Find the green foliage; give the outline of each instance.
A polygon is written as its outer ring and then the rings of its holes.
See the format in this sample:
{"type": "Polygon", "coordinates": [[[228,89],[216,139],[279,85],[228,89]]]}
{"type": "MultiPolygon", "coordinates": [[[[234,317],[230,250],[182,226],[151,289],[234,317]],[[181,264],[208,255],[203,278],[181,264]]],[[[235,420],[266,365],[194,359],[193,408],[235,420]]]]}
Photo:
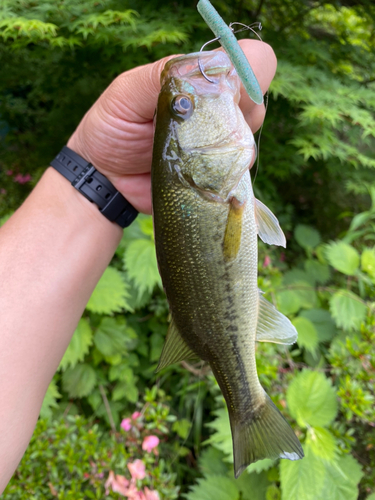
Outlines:
{"type": "Polygon", "coordinates": [[[308,351],[314,352],[317,346],[319,341],[318,336],[318,332],[313,323],[307,318],[302,316],[298,316],[293,320],[293,324],[298,332],[298,343],[308,351]]]}
{"type": "Polygon", "coordinates": [[[178,489],[175,485],[175,476],[170,469],[158,455],[158,447],[168,450],[172,447],[167,442],[171,435],[169,410],[165,403],[165,394],[155,388],[148,392],[142,413],[136,413],[128,419],[130,427],[127,431],[115,432],[101,431],[99,426],[81,416],[70,416],[52,421],[39,420],[28,448],[17,471],[1,497],[5,500],[53,499],[57,497],[65,500],[74,500],[78,498],[97,499],[116,499],[120,498],[111,480],[116,475],[133,484],[133,489],[141,494],[147,490],[157,491],[161,499],[170,500],[177,499],[178,489]],[[145,468],[145,477],[141,479],[131,479],[131,466],[137,459],[145,468]],[[159,436],[161,445],[149,451],[142,446],[146,437],[159,436]]]}
{"type": "Polygon", "coordinates": [[[141,294],[146,291],[151,291],[157,283],[161,286],[161,281],[157,266],[155,248],[153,241],[150,239],[139,239],[131,242],[126,251],[124,256],[127,270],[130,279],[133,279],[141,294]]]}
{"type": "Polygon", "coordinates": [[[294,233],[294,237],[300,246],[306,249],[313,249],[320,244],[320,236],[317,230],[311,227],[301,224],[296,226],[294,233]]]}
{"type": "Polygon", "coordinates": [[[199,479],[198,484],[193,486],[190,493],[185,497],[189,500],[194,500],[198,498],[202,500],[210,500],[214,499],[221,500],[240,500],[240,493],[233,479],[228,478],[221,476],[209,475],[204,479],[199,479]]]}
{"type": "Polygon", "coordinates": [[[130,309],[126,300],[128,296],[126,284],[123,279],[120,272],[114,268],[108,267],[100,279],[87,304],[87,309],[92,312],[102,314],[108,314],[114,312],[118,312],[124,309],[130,309]]]}
{"type": "Polygon", "coordinates": [[[326,256],[329,264],[337,270],[347,275],[354,275],[358,269],[360,260],[359,255],[355,248],[341,241],[341,242],[332,243],[326,247],[326,256]]]}
{"type": "Polygon", "coordinates": [[[325,465],[323,461],[316,456],[307,444],[304,448],[305,456],[303,460],[294,461],[282,460],[280,466],[280,475],[282,494],[282,499],[295,500],[314,500],[319,499],[324,486],[325,472],[325,465]]]}
{"type": "Polygon", "coordinates": [[[77,364],[73,367],[67,369],[64,373],[62,379],[64,390],[68,393],[70,397],[81,397],[88,396],[94,388],[96,381],[96,373],[93,367],[87,364],[81,363],[83,364],[77,364]]]}
{"type": "Polygon", "coordinates": [[[314,455],[323,459],[327,461],[333,461],[335,458],[337,447],[336,441],[333,435],[326,429],[322,427],[312,427],[308,429],[306,444],[309,445],[313,454],[314,455]]]}
{"type": "Polygon", "coordinates": [[[366,315],[366,306],[360,298],[355,294],[349,291],[344,290],[340,290],[333,295],[330,300],[330,308],[332,316],[335,320],[337,325],[338,326],[346,330],[351,330],[359,328],[366,315]]]}
{"type": "Polygon", "coordinates": [[[49,385],[45,396],[43,402],[42,407],[40,413],[41,418],[48,419],[52,417],[52,410],[58,408],[57,398],[58,399],[62,397],[58,390],[55,381],[52,381],[49,385]]]}
{"type": "Polygon", "coordinates": [[[329,380],[321,373],[308,370],[304,370],[295,377],[289,386],[287,392],[287,400],[291,414],[298,422],[301,427],[315,426],[318,427],[328,426],[336,417],[337,407],[335,392],[329,380]]]}
{"type": "Polygon", "coordinates": [[[92,331],[88,322],[87,319],[82,318],[79,322],[67,349],[60,363],[60,367],[63,371],[69,366],[75,366],[78,362],[83,360],[89,349],[92,344],[92,331]]]}

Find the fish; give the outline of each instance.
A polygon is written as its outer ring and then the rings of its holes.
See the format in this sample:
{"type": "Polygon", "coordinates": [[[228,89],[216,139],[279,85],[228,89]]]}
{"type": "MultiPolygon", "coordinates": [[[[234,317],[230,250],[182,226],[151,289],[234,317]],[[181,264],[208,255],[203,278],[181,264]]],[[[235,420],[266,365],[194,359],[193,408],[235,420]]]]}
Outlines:
{"type": "Polygon", "coordinates": [[[254,137],[239,107],[241,81],[227,55],[220,50],[183,55],[168,61],[161,74],[161,88],[156,109],[155,130],[151,174],[154,232],[157,262],[170,310],[171,321],[158,365],[157,371],[180,361],[199,358],[208,362],[226,401],[230,422],[233,443],[234,471],[236,479],[250,463],[266,458],[297,460],[304,456],[300,442],[287,421],[261,386],[256,370],[255,341],[266,341],[289,345],[297,340],[297,332],[291,322],[264,298],[257,285],[257,236],[268,244],[286,246],[286,240],[276,217],[263,203],[254,197],[249,168],[257,155],[254,137]],[[209,80],[204,78],[200,66],[209,80]]]}

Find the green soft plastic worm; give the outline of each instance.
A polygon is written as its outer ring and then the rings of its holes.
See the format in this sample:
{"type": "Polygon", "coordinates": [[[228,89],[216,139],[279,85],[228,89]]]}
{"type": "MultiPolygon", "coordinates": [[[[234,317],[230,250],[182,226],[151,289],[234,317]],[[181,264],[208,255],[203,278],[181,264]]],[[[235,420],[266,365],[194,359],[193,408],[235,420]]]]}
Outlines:
{"type": "Polygon", "coordinates": [[[257,104],[263,104],[263,95],[260,86],[254,73],[232,30],[231,30],[211,4],[209,0],[199,0],[197,7],[198,11],[201,15],[227,53],[236,70],[241,81],[250,98],[257,104]]]}

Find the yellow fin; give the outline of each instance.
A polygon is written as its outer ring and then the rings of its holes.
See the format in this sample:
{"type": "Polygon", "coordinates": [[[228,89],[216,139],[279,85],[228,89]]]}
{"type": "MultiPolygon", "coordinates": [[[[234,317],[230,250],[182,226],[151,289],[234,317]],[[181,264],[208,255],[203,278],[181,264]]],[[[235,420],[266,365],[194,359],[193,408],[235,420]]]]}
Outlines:
{"type": "Polygon", "coordinates": [[[240,204],[234,197],[230,204],[230,206],[226,228],[224,238],[224,242],[223,249],[225,260],[229,261],[235,259],[238,253],[240,247],[242,231],[242,222],[243,212],[245,207],[245,203],[240,204]]]}
{"type": "Polygon", "coordinates": [[[194,358],[198,357],[189,347],[181,336],[172,318],[164,344],[158,366],[155,372],[158,372],[162,369],[168,366],[176,363],[183,360],[194,358]]]}

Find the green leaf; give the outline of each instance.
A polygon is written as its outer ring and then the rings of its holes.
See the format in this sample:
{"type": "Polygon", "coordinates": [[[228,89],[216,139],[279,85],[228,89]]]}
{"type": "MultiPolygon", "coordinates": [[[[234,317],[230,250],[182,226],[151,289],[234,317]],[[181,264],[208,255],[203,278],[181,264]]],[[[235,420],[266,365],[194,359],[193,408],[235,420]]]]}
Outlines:
{"type": "Polygon", "coordinates": [[[215,430],[215,431],[205,443],[210,443],[215,447],[224,453],[226,457],[225,460],[229,462],[233,462],[233,457],[232,438],[229,420],[228,412],[226,408],[221,408],[214,413],[218,417],[213,421],[207,424],[208,427],[215,430]]]}
{"type": "Polygon", "coordinates": [[[87,319],[82,318],[79,322],[67,349],[60,363],[59,368],[64,371],[69,365],[73,367],[80,361],[83,361],[84,356],[87,354],[92,343],[92,331],[90,327],[89,323],[87,319]]]}
{"type": "Polygon", "coordinates": [[[316,260],[308,259],[304,264],[306,272],[311,280],[308,281],[313,281],[314,283],[325,284],[330,278],[331,274],[329,266],[320,262],[316,260]]]}
{"type": "Polygon", "coordinates": [[[336,333],[336,327],[331,315],[329,311],[322,309],[312,309],[308,310],[304,310],[300,312],[300,316],[308,319],[313,323],[318,334],[318,338],[319,342],[326,342],[332,339],[336,333]]]}
{"type": "MultiPolygon", "coordinates": [[[[129,330],[125,323],[115,318],[105,317],[102,320],[94,335],[94,342],[96,347],[103,355],[108,357],[127,352],[127,345],[126,343],[128,339],[129,330]]],[[[132,335],[136,334],[131,328],[132,335]]]]}
{"type": "Polygon", "coordinates": [[[270,482],[267,478],[267,473],[264,471],[257,474],[244,472],[236,481],[236,485],[240,491],[241,495],[241,500],[266,500],[266,496],[268,487],[270,486],[270,482]]]}
{"type": "Polygon", "coordinates": [[[318,333],[313,323],[308,319],[304,317],[299,316],[294,318],[292,322],[297,330],[298,334],[298,344],[313,353],[318,345],[318,333]]]}
{"type": "Polygon", "coordinates": [[[324,462],[313,454],[309,445],[305,444],[304,448],[305,456],[302,460],[291,461],[287,460],[281,460],[280,465],[280,477],[282,493],[282,500],[316,500],[324,498],[331,500],[331,498],[324,493],[324,497],[322,494],[326,477],[326,466],[324,462]]]}
{"type": "Polygon", "coordinates": [[[358,329],[366,317],[367,309],[366,305],[363,302],[357,295],[349,291],[343,290],[339,290],[330,298],[330,310],[337,326],[348,331],[358,329]]]}
{"type": "Polygon", "coordinates": [[[12,212],[8,214],[7,214],[0,218],[0,227],[6,223],[10,218],[13,214],[13,212],[12,212]]]}
{"type": "Polygon", "coordinates": [[[58,408],[58,404],[56,400],[62,397],[58,390],[56,384],[54,380],[52,380],[48,387],[40,412],[40,418],[50,419],[52,416],[52,408],[58,408]]]}
{"type": "Polygon", "coordinates": [[[154,235],[153,224],[152,216],[145,216],[145,217],[139,219],[139,225],[143,234],[152,238],[153,238],[154,235]]]}
{"type": "Polygon", "coordinates": [[[250,473],[254,472],[258,474],[263,471],[269,470],[270,468],[274,466],[275,462],[274,460],[268,459],[262,459],[249,465],[246,469],[248,473],[250,473]]]}
{"type": "Polygon", "coordinates": [[[319,232],[315,229],[306,225],[300,224],[295,227],[294,236],[298,244],[302,247],[306,249],[313,249],[319,244],[321,239],[319,232]]]}
{"type": "Polygon", "coordinates": [[[202,479],[198,479],[197,484],[194,485],[186,496],[187,500],[238,500],[240,499],[240,493],[237,487],[235,480],[226,477],[213,475],[209,475],[202,479]]]}
{"type": "Polygon", "coordinates": [[[363,474],[360,464],[356,461],[352,455],[345,455],[340,457],[337,461],[326,463],[326,470],[324,486],[325,498],[332,500],[357,500],[358,496],[358,488],[357,486],[363,474]]]}
{"type": "Polygon", "coordinates": [[[112,394],[112,401],[117,401],[125,399],[132,403],[137,402],[138,398],[138,389],[134,383],[123,382],[119,382],[114,388],[112,394]]]}
{"type": "Polygon", "coordinates": [[[96,374],[94,368],[87,364],[78,364],[72,368],[68,368],[64,373],[62,377],[63,386],[64,390],[68,392],[70,398],[79,398],[84,397],[89,395],[93,389],[96,383],[96,374]]]}
{"type": "Polygon", "coordinates": [[[325,253],[328,261],[332,267],[341,272],[347,275],[354,275],[356,272],[359,266],[360,257],[356,249],[346,243],[339,241],[326,246],[325,253]]]}
{"type": "Polygon", "coordinates": [[[90,298],[86,307],[91,312],[102,314],[110,314],[114,312],[120,312],[124,309],[130,309],[126,299],[128,296],[127,287],[125,282],[122,277],[121,273],[113,267],[108,267],[100,279],[90,298]]]}
{"type": "Polygon", "coordinates": [[[337,447],[335,438],[328,430],[321,427],[312,427],[308,429],[306,443],[310,445],[311,450],[316,456],[328,461],[334,460],[336,456],[337,447]]]}
{"type": "Polygon", "coordinates": [[[125,251],[124,258],[124,262],[130,279],[133,279],[138,288],[139,294],[143,294],[147,290],[152,291],[155,285],[161,286],[161,280],[157,265],[155,247],[154,242],[150,239],[142,239],[131,241],[125,251]]]}
{"type": "Polygon", "coordinates": [[[294,290],[277,290],[275,294],[276,296],[277,307],[280,312],[286,315],[290,315],[295,313],[299,311],[302,306],[298,292],[294,290]]]}
{"type": "Polygon", "coordinates": [[[192,427],[192,423],[189,420],[185,419],[180,419],[182,420],[178,420],[173,424],[172,429],[175,432],[183,439],[186,439],[188,436],[192,427]]]}
{"type": "Polygon", "coordinates": [[[375,248],[367,248],[362,252],[361,259],[361,266],[362,270],[368,274],[373,278],[375,278],[375,248]]]}
{"type": "Polygon", "coordinates": [[[292,417],[296,419],[298,423],[301,427],[322,427],[327,426],[335,419],[337,412],[337,400],[336,393],[331,384],[330,379],[327,379],[323,373],[315,372],[308,370],[303,370],[292,381],[287,391],[287,401],[292,417]]]}
{"type": "Polygon", "coordinates": [[[274,484],[271,484],[267,489],[266,496],[266,500],[280,500],[281,498],[281,493],[279,488],[274,484]]]}
{"type": "Polygon", "coordinates": [[[283,276],[283,284],[286,285],[291,285],[302,281],[303,282],[307,282],[310,286],[314,286],[315,284],[315,279],[314,279],[305,271],[301,269],[295,268],[294,268],[289,271],[285,272],[283,276]]]}
{"type": "MultiPolygon", "coordinates": [[[[224,460],[225,456],[224,456],[223,452],[212,446],[209,446],[202,451],[199,456],[199,468],[205,476],[210,475],[227,475],[229,470],[228,465],[224,460]]],[[[177,420],[172,427],[174,427],[178,422],[177,420]]],[[[191,427],[191,423],[189,422],[189,423],[191,427]]]]}

